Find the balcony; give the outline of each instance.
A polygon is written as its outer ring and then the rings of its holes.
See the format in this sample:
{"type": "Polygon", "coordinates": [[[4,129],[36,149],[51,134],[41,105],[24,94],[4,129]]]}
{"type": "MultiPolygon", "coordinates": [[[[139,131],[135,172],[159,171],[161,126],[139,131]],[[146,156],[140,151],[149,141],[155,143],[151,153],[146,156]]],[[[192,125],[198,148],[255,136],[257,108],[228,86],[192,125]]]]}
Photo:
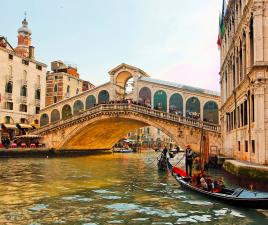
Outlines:
{"type": "Polygon", "coordinates": [[[12,93],[5,93],[5,97],[6,101],[12,101],[12,93]]]}
{"type": "Polygon", "coordinates": [[[12,82],[13,80],[13,76],[11,75],[7,75],[6,78],[7,82],[12,82]]]}
{"type": "Polygon", "coordinates": [[[27,96],[20,96],[20,103],[25,104],[27,103],[27,96]]]}
{"type": "Polygon", "coordinates": [[[35,105],[39,107],[40,107],[40,99],[35,99],[35,105]]]}
{"type": "Polygon", "coordinates": [[[27,80],[22,79],[21,82],[22,87],[23,86],[27,86],[27,80]]]}

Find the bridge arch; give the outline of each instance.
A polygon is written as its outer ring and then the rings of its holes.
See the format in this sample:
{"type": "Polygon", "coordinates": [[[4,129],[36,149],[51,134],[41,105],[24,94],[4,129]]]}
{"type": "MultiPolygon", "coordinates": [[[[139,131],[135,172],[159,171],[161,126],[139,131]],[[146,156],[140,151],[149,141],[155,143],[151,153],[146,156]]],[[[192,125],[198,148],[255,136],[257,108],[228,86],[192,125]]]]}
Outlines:
{"type": "Polygon", "coordinates": [[[191,97],[187,99],[186,104],[186,117],[188,117],[196,119],[200,119],[200,100],[196,97],[191,97]]]}
{"type": "Polygon", "coordinates": [[[86,109],[88,109],[95,106],[96,102],[96,99],[94,95],[90,95],[86,98],[86,102],[85,106],[86,104],[86,109]]]}
{"type": "Polygon", "coordinates": [[[49,117],[47,113],[45,113],[41,115],[40,120],[40,125],[41,127],[49,124],[49,117]]]}
{"type": "Polygon", "coordinates": [[[62,108],[62,120],[65,120],[71,117],[72,115],[72,109],[70,105],[69,104],[65,104],[62,108]]]}
{"type": "Polygon", "coordinates": [[[81,149],[85,148],[96,149],[110,149],[122,138],[128,133],[140,128],[147,126],[152,126],[158,128],[163,132],[182,146],[184,145],[183,141],[178,139],[176,133],[177,131],[173,133],[171,130],[167,129],[164,124],[157,123],[157,121],[145,119],[142,117],[130,117],[130,115],[124,115],[119,117],[115,114],[113,115],[108,115],[101,118],[95,118],[88,121],[80,125],[75,129],[68,133],[68,136],[59,144],[59,148],[64,149],[81,149]]]}
{"type": "Polygon", "coordinates": [[[154,93],[154,109],[160,110],[161,111],[165,111],[166,113],[167,109],[167,96],[166,92],[162,90],[159,90],[154,93]]]}
{"type": "Polygon", "coordinates": [[[110,98],[109,93],[107,90],[101,90],[98,95],[98,104],[102,104],[109,103],[110,98]]]}
{"type": "Polygon", "coordinates": [[[203,119],[206,123],[207,122],[218,124],[219,122],[219,113],[218,109],[219,111],[218,104],[214,101],[208,101],[204,104],[203,111],[203,119]]]}
{"type": "Polygon", "coordinates": [[[151,102],[152,96],[150,88],[146,87],[142,87],[139,92],[139,102],[144,105],[151,105],[151,102]]]}
{"type": "Polygon", "coordinates": [[[84,105],[82,101],[81,100],[77,100],[74,102],[73,109],[73,114],[76,115],[81,113],[84,109],[84,105]]]}
{"type": "Polygon", "coordinates": [[[172,113],[179,115],[183,115],[183,99],[182,95],[178,93],[174,93],[174,95],[173,93],[169,100],[169,112],[172,113]]]}
{"type": "Polygon", "coordinates": [[[51,113],[51,117],[50,115],[51,119],[51,123],[52,123],[56,122],[60,120],[60,114],[59,110],[55,109],[53,109],[51,113]]]}

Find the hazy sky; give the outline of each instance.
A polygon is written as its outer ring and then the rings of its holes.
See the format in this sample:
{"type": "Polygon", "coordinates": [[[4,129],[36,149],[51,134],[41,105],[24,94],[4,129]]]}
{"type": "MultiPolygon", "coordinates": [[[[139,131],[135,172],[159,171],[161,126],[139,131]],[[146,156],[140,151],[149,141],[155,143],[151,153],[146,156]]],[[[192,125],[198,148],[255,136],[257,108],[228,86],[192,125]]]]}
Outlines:
{"type": "Polygon", "coordinates": [[[36,59],[49,65],[51,61],[59,59],[77,66],[82,79],[88,80],[97,85],[109,81],[108,71],[123,62],[140,68],[154,78],[176,82],[218,91],[219,87],[219,52],[216,44],[218,31],[218,16],[221,5],[221,0],[135,0],[13,0],[8,1],[1,1],[0,28],[0,35],[6,36],[12,45],[16,46],[17,42],[16,35],[26,10],[29,27],[32,31],[32,43],[35,47],[36,59]]]}

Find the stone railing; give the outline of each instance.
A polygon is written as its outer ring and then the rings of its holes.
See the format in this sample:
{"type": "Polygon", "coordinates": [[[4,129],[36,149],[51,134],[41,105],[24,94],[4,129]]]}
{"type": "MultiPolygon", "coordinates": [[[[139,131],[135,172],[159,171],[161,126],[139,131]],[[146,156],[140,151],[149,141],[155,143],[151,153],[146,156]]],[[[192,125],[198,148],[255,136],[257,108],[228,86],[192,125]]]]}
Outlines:
{"type": "Polygon", "coordinates": [[[188,126],[195,127],[209,131],[214,132],[220,133],[221,131],[219,125],[214,124],[181,116],[153,109],[139,105],[125,103],[121,104],[115,103],[117,104],[101,104],[86,110],[78,112],[80,113],[65,120],[62,120],[46,125],[35,131],[32,133],[41,133],[60,126],[70,123],[88,116],[90,116],[102,113],[105,114],[110,114],[114,112],[133,112],[153,117],[158,119],[162,119],[177,123],[183,124],[188,126]]]}

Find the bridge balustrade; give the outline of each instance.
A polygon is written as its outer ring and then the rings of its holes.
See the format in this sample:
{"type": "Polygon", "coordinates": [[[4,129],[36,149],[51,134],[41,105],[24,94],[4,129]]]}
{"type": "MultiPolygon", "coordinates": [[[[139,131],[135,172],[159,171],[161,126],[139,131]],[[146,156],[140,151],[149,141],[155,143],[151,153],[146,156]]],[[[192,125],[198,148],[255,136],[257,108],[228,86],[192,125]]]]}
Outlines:
{"type": "Polygon", "coordinates": [[[60,125],[71,122],[77,119],[87,116],[93,115],[100,112],[105,111],[109,112],[110,111],[129,111],[136,112],[163,119],[166,119],[175,122],[184,124],[195,127],[201,128],[207,130],[218,132],[220,132],[220,126],[206,122],[201,121],[186,117],[153,109],[144,106],[127,103],[116,103],[114,104],[101,104],[94,107],[92,107],[86,110],[81,111],[81,113],[77,115],[73,115],[69,118],[65,120],[61,120],[42,127],[38,130],[40,131],[44,130],[49,127],[51,129],[60,125]]]}

